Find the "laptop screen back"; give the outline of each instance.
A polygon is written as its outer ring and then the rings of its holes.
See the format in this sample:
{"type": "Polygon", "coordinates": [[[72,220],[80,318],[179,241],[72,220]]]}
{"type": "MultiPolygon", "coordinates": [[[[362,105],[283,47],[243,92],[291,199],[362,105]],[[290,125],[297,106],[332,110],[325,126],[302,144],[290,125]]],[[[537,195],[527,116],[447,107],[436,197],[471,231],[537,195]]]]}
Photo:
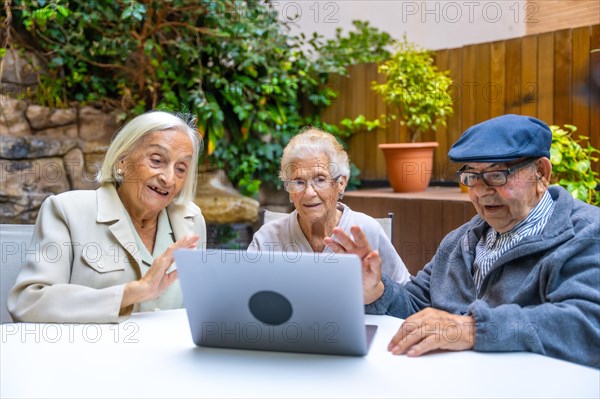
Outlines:
{"type": "Polygon", "coordinates": [[[315,253],[252,252],[228,250],[177,250],[175,257],[186,309],[194,342],[200,346],[351,355],[365,355],[368,349],[365,325],[360,260],[356,255],[346,255],[315,253]]]}

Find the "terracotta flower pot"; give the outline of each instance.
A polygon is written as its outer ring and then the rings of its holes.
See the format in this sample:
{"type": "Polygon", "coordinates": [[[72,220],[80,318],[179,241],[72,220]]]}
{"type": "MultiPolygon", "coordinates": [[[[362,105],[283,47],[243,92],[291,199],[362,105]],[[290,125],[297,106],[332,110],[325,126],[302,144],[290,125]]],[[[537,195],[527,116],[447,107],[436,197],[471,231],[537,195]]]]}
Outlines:
{"type": "Polygon", "coordinates": [[[395,192],[416,192],[425,191],[429,184],[433,170],[433,155],[434,151],[438,146],[438,142],[426,142],[422,143],[404,143],[382,144],[378,146],[384,153],[386,161],[387,171],[389,181],[392,187],[395,192]]]}

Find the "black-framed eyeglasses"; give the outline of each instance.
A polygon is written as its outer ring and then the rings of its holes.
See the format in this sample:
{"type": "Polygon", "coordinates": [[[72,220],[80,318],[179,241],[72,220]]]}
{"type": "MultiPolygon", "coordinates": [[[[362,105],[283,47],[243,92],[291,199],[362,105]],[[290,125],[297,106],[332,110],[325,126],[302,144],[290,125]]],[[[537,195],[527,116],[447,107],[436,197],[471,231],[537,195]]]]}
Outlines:
{"type": "Polygon", "coordinates": [[[487,186],[502,186],[506,184],[508,180],[508,176],[516,171],[525,167],[537,160],[534,158],[532,159],[528,159],[514,165],[509,168],[502,170],[496,170],[483,172],[479,173],[467,171],[464,170],[466,165],[456,172],[460,183],[469,187],[474,187],[480,177],[487,186]]]}
{"type": "Polygon", "coordinates": [[[301,192],[305,191],[309,183],[313,188],[315,190],[324,190],[330,187],[332,183],[336,183],[341,176],[340,175],[332,179],[320,176],[307,181],[299,179],[293,180],[288,180],[284,181],[284,187],[287,192],[294,193],[301,192]]]}

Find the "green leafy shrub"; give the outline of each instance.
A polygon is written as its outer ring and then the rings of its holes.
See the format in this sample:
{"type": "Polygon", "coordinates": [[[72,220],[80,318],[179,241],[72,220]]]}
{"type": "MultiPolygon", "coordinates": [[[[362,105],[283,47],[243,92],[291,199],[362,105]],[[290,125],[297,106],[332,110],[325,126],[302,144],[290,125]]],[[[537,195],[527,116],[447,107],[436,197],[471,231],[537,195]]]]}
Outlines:
{"type": "Polygon", "coordinates": [[[586,136],[581,136],[577,139],[572,135],[577,131],[577,127],[570,125],[564,125],[564,129],[555,125],[550,126],[552,131],[551,162],[553,167],[551,179],[551,184],[557,184],[563,187],[571,193],[573,197],[594,205],[600,206],[600,197],[597,190],[600,180],[597,173],[591,169],[591,162],[599,159],[593,155],[600,154],[600,151],[592,146],[586,136]]]}
{"type": "Polygon", "coordinates": [[[262,182],[269,181],[279,184],[276,173],[283,148],[300,127],[311,124],[341,135],[337,126],[324,124],[318,117],[320,110],[335,101],[338,92],[326,84],[331,73],[343,73],[352,62],[379,61],[390,55],[384,47],[394,40],[365,23],[354,23],[355,30],[345,37],[339,29],[335,39],[325,40],[320,35],[293,37],[285,23],[279,21],[270,1],[209,0],[201,1],[173,0],[169,1],[97,0],[70,2],[63,0],[14,0],[13,7],[14,47],[32,49],[48,61],[48,74],[42,85],[44,97],[51,104],[67,104],[72,101],[122,109],[125,116],[132,116],[154,108],[189,112],[197,117],[198,127],[205,140],[205,153],[211,162],[227,171],[231,180],[244,194],[251,195],[257,192],[262,182]]]}
{"type": "Polygon", "coordinates": [[[373,82],[372,89],[381,96],[390,109],[388,113],[373,121],[368,121],[362,114],[353,120],[346,119],[341,122],[342,126],[352,131],[358,129],[365,128],[370,131],[378,127],[382,127],[391,121],[398,119],[408,127],[411,142],[415,142],[422,133],[430,129],[434,130],[441,125],[445,126],[447,117],[453,114],[452,101],[449,91],[452,80],[448,75],[448,71],[439,71],[436,67],[431,53],[412,44],[404,37],[403,41],[398,43],[397,50],[392,57],[379,66],[378,71],[385,76],[386,80],[382,83],[373,82]]]}

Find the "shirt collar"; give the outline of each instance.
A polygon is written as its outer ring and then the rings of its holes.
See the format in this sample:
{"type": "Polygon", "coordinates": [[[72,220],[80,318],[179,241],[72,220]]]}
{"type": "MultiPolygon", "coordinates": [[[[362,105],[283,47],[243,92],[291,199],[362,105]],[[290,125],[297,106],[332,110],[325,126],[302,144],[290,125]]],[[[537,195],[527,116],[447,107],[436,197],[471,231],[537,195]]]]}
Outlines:
{"type": "Polygon", "coordinates": [[[486,242],[488,246],[493,246],[498,239],[505,237],[513,237],[517,238],[522,232],[543,221],[547,220],[547,214],[552,209],[553,201],[549,191],[546,191],[540,200],[530,212],[526,218],[517,224],[510,230],[503,233],[497,233],[491,226],[486,237],[486,242]]]}

